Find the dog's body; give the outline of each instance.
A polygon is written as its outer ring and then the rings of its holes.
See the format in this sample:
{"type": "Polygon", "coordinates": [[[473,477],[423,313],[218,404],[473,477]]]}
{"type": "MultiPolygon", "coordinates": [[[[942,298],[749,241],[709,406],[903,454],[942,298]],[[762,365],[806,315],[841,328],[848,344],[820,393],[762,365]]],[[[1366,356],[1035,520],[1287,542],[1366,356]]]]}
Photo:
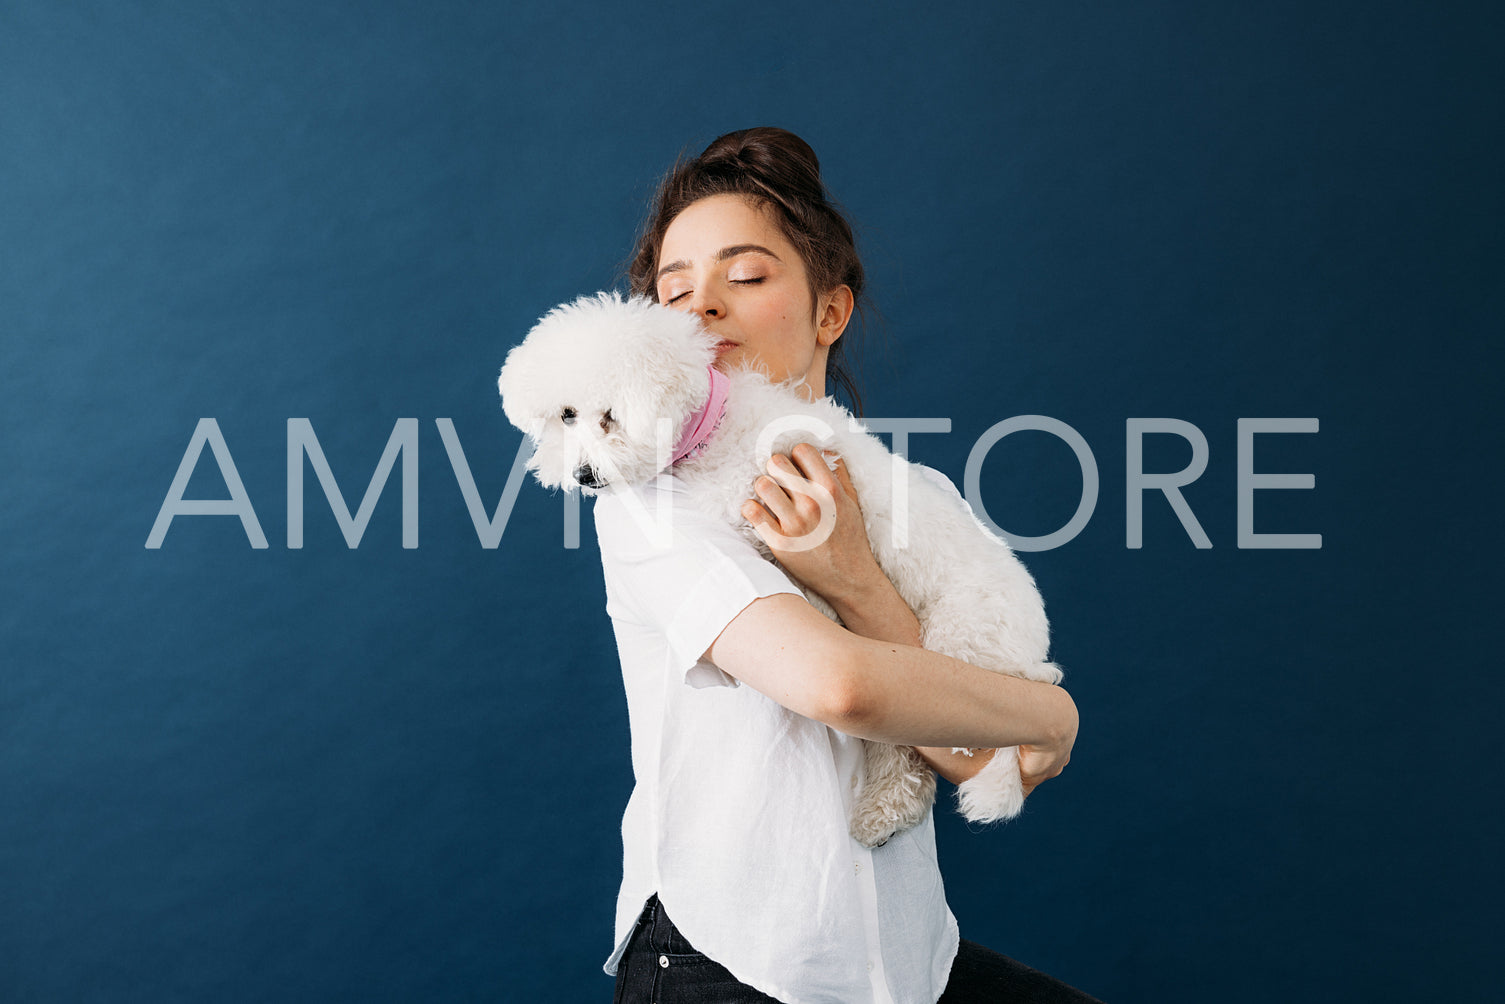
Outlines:
{"type": "MultiPolygon", "coordinates": [[[[1047,660],[1049,636],[1043,604],[1031,576],[1004,542],[979,525],[955,492],[894,455],[829,398],[811,402],[787,386],[770,383],[760,372],[730,373],[724,390],[726,407],[713,433],[672,468],[690,505],[735,527],[772,560],[769,548],[740,514],[771,453],[786,453],[800,442],[813,442],[842,459],[856,491],[875,559],[921,623],[923,647],[981,667],[1041,682],[1058,683],[1062,672],[1047,660]]],[[[598,489],[645,482],[668,466],[672,454],[666,449],[700,410],[711,391],[712,342],[693,316],[653,304],[604,294],[555,309],[510,353],[499,382],[508,418],[538,444],[531,465],[544,485],[598,489]]],[[[868,742],[864,785],[852,812],[851,834],[871,847],[921,820],[934,799],[934,775],[913,749],[868,742]]],[[[1024,803],[1016,748],[1000,749],[980,772],[958,788],[961,811],[969,820],[985,822],[1015,817],[1024,803]]],[[[835,620],[835,612],[818,595],[806,592],[812,604],[835,620]]]]}

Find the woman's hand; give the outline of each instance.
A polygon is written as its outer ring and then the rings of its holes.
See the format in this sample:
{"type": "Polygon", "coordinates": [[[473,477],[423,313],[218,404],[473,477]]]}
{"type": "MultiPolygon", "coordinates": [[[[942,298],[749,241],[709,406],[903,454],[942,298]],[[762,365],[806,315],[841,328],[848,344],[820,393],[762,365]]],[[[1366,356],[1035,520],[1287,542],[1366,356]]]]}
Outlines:
{"type": "Polygon", "coordinates": [[[1076,718],[1074,713],[1071,719],[1071,728],[1056,741],[1049,744],[1019,746],[1019,767],[1024,793],[1027,797],[1038,784],[1060,775],[1070,760],[1070,755],[1076,736],[1076,718]]]}
{"type": "MultiPolygon", "coordinates": [[[[1020,745],[1018,765],[1024,792],[1026,797],[1040,784],[1061,774],[1068,763],[1076,735],[1076,718],[1073,705],[1069,729],[1048,744],[1020,745]]],[[[992,749],[976,749],[969,755],[955,752],[949,747],[919,747],[914,748],[930,767],[953,784],[959,785],[977,775],[991,760],[996,751],[992,749]]]]}
{"type": "Polygon", "coordinates": [[[843,464],[838,461],[833,473],[820,450],[806,442],[796,445],[788,455],[776,454],[770,458],[766,473],[754,483],[755,497],[743,505],[742,513],[788,573],[804,587],[820,595],[841,614],[861,605],[879,591],[893,589],[873,556],[859,503],[843,464]]]}

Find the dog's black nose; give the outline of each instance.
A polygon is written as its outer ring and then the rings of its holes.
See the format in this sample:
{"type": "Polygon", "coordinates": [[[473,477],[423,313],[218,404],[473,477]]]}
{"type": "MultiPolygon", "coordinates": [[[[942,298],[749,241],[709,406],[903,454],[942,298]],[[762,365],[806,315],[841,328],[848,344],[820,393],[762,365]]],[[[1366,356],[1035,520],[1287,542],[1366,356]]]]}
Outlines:
{"type": "Polygon", "coordinates": [[[607,483],[598,476],[594,469],[589,464],[583,464],[574,470],[574,478],[581,486],[595,489],[604,487],[607,483]]]}

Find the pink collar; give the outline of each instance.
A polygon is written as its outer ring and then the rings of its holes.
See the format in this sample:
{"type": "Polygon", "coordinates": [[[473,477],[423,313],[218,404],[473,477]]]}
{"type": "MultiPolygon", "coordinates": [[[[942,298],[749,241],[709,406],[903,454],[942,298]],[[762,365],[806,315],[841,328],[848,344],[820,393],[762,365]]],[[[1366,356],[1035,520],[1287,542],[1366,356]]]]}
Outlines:
{"type": "Polygon", "coordinates": [[[710,379],[710,391],[707,401],[687,419],[671,461],[671,466],[683,460],[696,458],[705,448],[724,415],[729,381],[727,377],[712,366],[707,366],[710,379]]]}

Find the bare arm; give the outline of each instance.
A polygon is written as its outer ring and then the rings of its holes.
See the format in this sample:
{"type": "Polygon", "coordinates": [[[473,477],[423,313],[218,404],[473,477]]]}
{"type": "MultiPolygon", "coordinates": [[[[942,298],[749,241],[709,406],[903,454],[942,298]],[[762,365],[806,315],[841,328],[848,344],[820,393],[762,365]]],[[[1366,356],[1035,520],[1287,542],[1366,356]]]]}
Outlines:
{"type": "Polygon", "coordinates": [[[844,631],[795,598],[786,596],[757,601],[723,631],[706,656],[734,676],[743,677],[728,662],[741,665],[749,684],[790,707],[851,734],[914,746],[932,767],[956,784],[979,772],[996,746],[1021,745],[1021,769],[1027,791],[1043,780],[1058,775],[1067,762],[1078,724],[1075,706],[1061,688],[1000,676],[919,648],[920,628],[915,616],[873,559],[849,480],[840,466],[834,478],[813,446],[801,445],[789,457],[772,458],[769,477],[757,484],[758,501],[743,510],[791,573],[827,599],[850,630],[844,631]],[[950,729],[978,713],[1009,733],[1006,741],[963,742],[951,737],[950,729]],[[774,600],[803,607],[803,614],[786,626],[757,607],[774,600]],[[824,529],[826,537],[818,547],[781,551],[781,536],[794,537],[824,529]],[[807,479],[828,494],[828,510],[823,516],[818,499],[800,491],[807,479]],[[942,738],[931,739],[906,731],[911,727],[947,729],[942,738]],[[864,728],[905,730],[903,740],[863,732],[864,728]],[[952,746],[987,747],[974,757],[951,753],[952,746]],[[800,663],[798,680],[782,679],[781,666],[800,663]],[[813,714],[789,703],[786,697],[809,701],[813,714]],[[758,684],[759,679],[780,690],[778,694],[758,684]],[[987,700],[1000,701],[1007,707],[990,708],[987,700]]]}
{"type": "MultiPolygon", "coordinates": [[[[917,618],[886,576],[880,571],[871,582],[832,605],[846,626],[856,635],[882,642],[890,642],[921,649],[921,629],[917,618]]],[[[974,776],[991,760],[994,749],[978,749],[971,756],[955,752],[953,747],[915,746],[916,751],[930,767],[953,784],[960,784],[974,776]]]]}
{"type": "Polygon", "coordinates": [[[854,736],[900,745],[988,747],[1023,745],[1069,748],[1077,727],[1076,709],[1068,694],[1060,687],[993,673],[934,652],[863,638],[827,619],[797,595],[781,594],[754,600],[721,633],[706,652],[710,662],[792,710],[854,736]]]}
{"type": "MultiPolygon", "coordinates": [[[[871,639],[920,648],[920,626],[912,611],[887,578],[880,573],[867,595],[852,595],[853,610],[833,604],[842,620],[855,632],[871,639]]],[[[1073,703],[1071,710],[1072,723],[1071,734],[1062,747],[1021,745],[1019,766],[1025,794],[1029,794],[1039,783],[1059,775],[1068,762],[1076,731],[1076,711],[1073,703]]],[[[995,748],[976,749],[972,755],[954,752],[951,746],[914,746],[919,755],[939,774],[954,784],[960,784],[972,778],[992,759],[995,748]]]]}

